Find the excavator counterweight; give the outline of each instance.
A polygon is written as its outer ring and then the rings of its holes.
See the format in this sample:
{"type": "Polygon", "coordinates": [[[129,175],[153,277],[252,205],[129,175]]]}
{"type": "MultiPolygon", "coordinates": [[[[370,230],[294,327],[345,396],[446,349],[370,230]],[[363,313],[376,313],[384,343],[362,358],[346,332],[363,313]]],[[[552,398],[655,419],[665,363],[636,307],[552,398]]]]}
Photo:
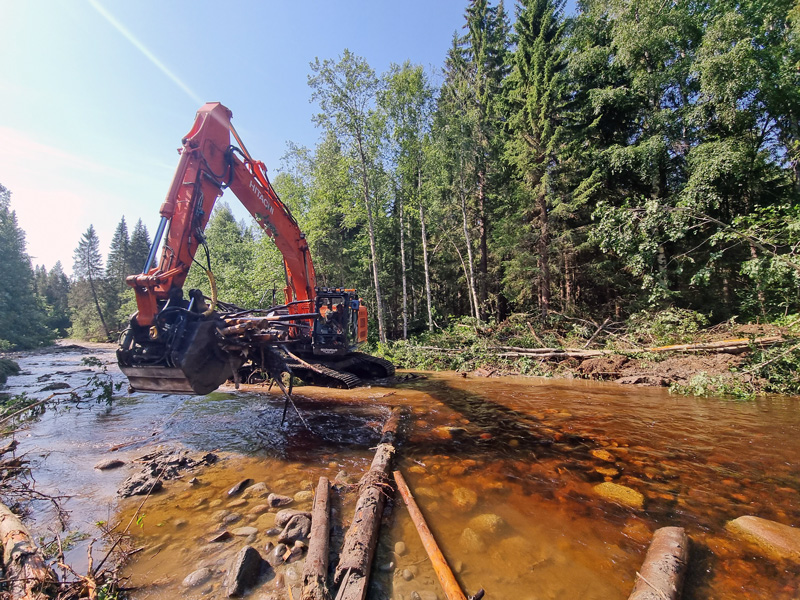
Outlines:
{"type": "Polygon", "coordinates": [[[160,211],[161,222],[142,273],[127,277],[127,282],[134,290],[138,309],[122,337],[117,354],[120,367],[134,390],[168,393],[207,394],[230,378],[237,382],[269,378],[278,382],[286,372],[316,383],[354,388],[365,378],[387,377],[395,373],[390,362],[358,352],[358,345],[367,340],[367,309],[355,289],[316,287],[316,275],[308,244],[296,220],[270,184],[264,164],[252,159],[231,123],[232,112],[219,103],[207,103],[198,111],[192,129],[184,138],[177,170],[160,211]],[[285,304],[264,309],[248,309],[218,301],[204,230],[216,201],[228,187],[282,252],[286,276],[285,304]],[[190,290],[186,299],[182,288],[193,262],[206,270],[211,288],[210,299],[198,290],[190,290]],[[194,258],[200,246],[205,249],[206,267],[194,258]],[[161,247],[158,263],[153,264],[161,247]],[[231,144],[231,135],[239,145],[231,144]]]}

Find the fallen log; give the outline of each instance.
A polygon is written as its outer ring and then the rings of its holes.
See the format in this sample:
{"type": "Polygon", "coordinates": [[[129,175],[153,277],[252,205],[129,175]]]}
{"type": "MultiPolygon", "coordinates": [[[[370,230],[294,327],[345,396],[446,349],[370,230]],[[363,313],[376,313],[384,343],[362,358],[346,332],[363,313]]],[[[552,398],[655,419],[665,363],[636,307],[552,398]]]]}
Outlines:
{"type": "Polygon", "coordinates": [[[312,523],[308,550],[303,571],[303,583],[302,600],[327,600],[329,597],[327,585],[328,560],[329,550],[329,493],[330,489],[328,478],[321,477],[317,488],[312,511],[312,523]]]}
{"type": "Polygon", "coordinates": [[[709,351],[724,352],[743,351],[753,347],[765,347],[786,341],[782,336],[769,336],[765,337],[752,339],[743,338],[731,339],[713,342],[674,345],[646,348],[646,352],[702,352],[709,351]]]}
{"type": "Polygon", "coordinates": [[[665,527],[656,530],[641,569],[637,574],[637,579],[633,590],[628,600],[680,600],[689,557],[689,541],[684,529],[679,527],[665,527]]]}
{"type": "Polygon", "coordinates": [[[3,561],[6,572],[6,576],[10,583],[11,597],[15,600],[42,600],[55,597],[58,590],[58,580],[56,575],[47,565],[27,529],[16,515],[4,504],[0,503],[0,541],[3,547],[3,561]]]}
{"type": "Polygon", "coordinates": [[[467,600],[429,528],[410,491],[400,471],[396,470],[393,474],[398,490],[406,505],[412,520],[418,532],[447,600],[467,600]]]}
{"type": "Polygon", "coordinates": [[[361,491],[350,527],[346,534],[338,566],[334,575],[334,582],[340,586],[335,600],[365,600],[370,570],[377,542],[380,523],[387,491],[390,486],[389,476],[392,458],[395,452],[395,441],[402,414],[400,408],[395,408],[383,429],[381,442],[378,446],[370,468],[359,483],[361,491]]]}

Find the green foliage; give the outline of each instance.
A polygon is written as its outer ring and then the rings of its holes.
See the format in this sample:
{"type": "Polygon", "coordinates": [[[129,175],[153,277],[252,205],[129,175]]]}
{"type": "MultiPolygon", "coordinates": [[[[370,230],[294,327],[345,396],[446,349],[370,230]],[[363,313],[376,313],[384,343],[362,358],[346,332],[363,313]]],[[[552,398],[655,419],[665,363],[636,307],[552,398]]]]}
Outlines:
{"type": "Polygon", "coordinates": [[[669,389],[670,393],[688,396],[709,397],[709,396],[726,397],[739,400],[752,400],[756,394],[756,388],[748,382],[729,375],[711,376],[704,372],[700,372],[692,377],[686,384],[673,383],[669,389]]]}
{"type": "Polygon", "coordinates": [[[708,325],[709,321],[707,316],[688,309],[681,309],[672,307],[658,312],[644,311],[632,315],[628,322],[628,328],[629,336],[643,344],[652,345],[663,345],[682,344],[691,342],[699,331],[708,325]]]}
{"type": "Polygon", "coordinates": [[[27,349],[51,343],[54,338],[54,332],[48,325],[47,311],[43,301],[35,292],[35,280],[30,258],[26,253],[25,233],[18,225],[16,214],[10,207],[11,191],[0,184],[0,349],[27,349]]]}

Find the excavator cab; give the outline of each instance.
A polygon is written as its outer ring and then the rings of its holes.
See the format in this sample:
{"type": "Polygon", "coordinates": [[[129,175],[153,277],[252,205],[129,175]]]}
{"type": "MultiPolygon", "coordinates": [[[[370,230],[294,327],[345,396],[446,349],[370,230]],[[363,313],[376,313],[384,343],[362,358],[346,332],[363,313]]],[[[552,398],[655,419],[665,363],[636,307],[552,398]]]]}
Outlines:
{"type": "Polygon", "coordinates": [[[312,350],[314,355],[323,356],[341,356],[353,351],[359,341],[359,312],[361,304],[356,291],[351,289],[331,288],[319,288],[315,288],[316,296],[315,308],[320,317],[315,320],[312,335],[312,350]]]}

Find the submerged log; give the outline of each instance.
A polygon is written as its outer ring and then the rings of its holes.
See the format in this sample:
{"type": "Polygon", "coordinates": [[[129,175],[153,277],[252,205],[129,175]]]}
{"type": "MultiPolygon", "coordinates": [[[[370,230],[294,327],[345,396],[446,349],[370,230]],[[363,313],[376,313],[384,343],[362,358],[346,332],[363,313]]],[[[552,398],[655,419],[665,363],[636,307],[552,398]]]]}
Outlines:
{"type": "Polygon", "coordinates": [[[628,600],[680,600],[689,557],[689,541],[684,529],[679,527],[665,527],[657,530],[654,534],[641,569],[637,574],[636,584],[628,600]]]}
{"type": "Polygon", "coordinates": [[[7,578],[10,582],[11,597],[17,600],[42,600],[55,597],[58,587],[58,580],[56,575],[47,565],[27,529],[16,515],[4,504],[0,503],[0,538],[3,548],[3,559],[7,578]]]}
{"type": "Polygon", "coordinates": [[[400,471],[398,470],[393,472],[397,487],[407,507],[412,520],[419,534],[433,567],[442,587],[447,600],[467,600],[449,566],[444,556],[439,548],[400,471]]]}
{"type": "Polygon", "coordinates": [[[333,579],[340,586],[335,600],[363,600],[366,595],[369,574],[377,542],[381,517],[388,488],[390,488],[389,476],[392,458],[395,452],[394,444],[402,413],[401,409],[395,408],[384,427],[381,442],[378,446],[370,468],[360,482],[361,493],[358,500],[351,525],[346,534],[338,566],[333,579]]]}
{"type": "Polygon", "coordinates": [[[317,489],[312,514],[312,524],[308,552],[305,562],[303,574],[303,585],[302,600],[327,600],[328,596],[327,581],[329,546],[329,496],[330,486],[327,478],[321,476],[317,489]]]}

